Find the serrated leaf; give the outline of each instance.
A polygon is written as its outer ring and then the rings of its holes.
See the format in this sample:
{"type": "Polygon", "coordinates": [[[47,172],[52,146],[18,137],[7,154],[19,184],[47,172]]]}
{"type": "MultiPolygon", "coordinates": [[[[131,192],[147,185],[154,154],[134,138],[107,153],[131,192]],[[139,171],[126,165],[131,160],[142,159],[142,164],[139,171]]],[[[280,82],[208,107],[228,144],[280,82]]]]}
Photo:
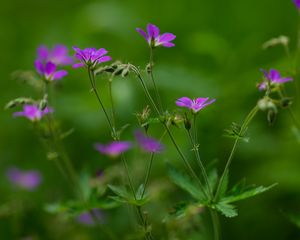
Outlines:
{"type": "Polygon", "coordinates": [[[220,202],[215,205],[214,204],[214,208],[224,215],[225,216],[231,218],[237,216],[238,214],[237,210],[235,206],[224,202],[220,202]]]}
{"type": "Polygon", "coordinates": [[[244,181],[233,187],[233,188],[228,194],[227,196],[221,199],[221,201],[226,203],[230,203],[242,200],[248,198],[253,197],[257,195],[267,191],[275,186],[277,184],[274,184],[268,187],[258,186],[253,185],[245,187],[244,181]]]}
{"type": "Polygon", "coordinates": [[[131,196],[125,188],[120,187],[112,185],[108,185],[108,188],[112,191],[118,196],[125,199],[129,200],[131,197],[131,196]]]}
{"type": "Polygon", "coordinates": [[[212,169],[208,174],[208,179],[210,187],[212,190],[213,192],[216,187],[218,182],[218,174],[216,169],[212,169]]]}
{"type": "Polygon", "coordinates": [[[202,203],[206,202],[205,201],[205,197],[203,193],[193,182],[190,178],[190,177],[176,170],[173,166],[169,165],[168,166],[168,174],[172,181],[179,187],[190,194],[192,197],[202,203]]]}

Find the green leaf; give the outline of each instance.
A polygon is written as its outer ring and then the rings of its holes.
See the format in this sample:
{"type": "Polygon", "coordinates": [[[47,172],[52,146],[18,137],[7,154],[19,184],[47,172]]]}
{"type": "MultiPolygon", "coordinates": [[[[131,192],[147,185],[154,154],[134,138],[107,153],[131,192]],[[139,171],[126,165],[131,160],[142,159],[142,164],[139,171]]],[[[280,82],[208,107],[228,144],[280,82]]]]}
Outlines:
{"type": "Polygon", "coordinates": [[[213,207],[225,216],[231,218],[237,216],[238,214],[237,210],[234,205],[229,204],[224,202],[220,202],[213,206],[213,207]]]}
{"type": "Polygon", "coordinates": [[[204,203],[206,199],[202,191],[196,186],[195,185],[190,178],[190,177],[176,170],[173,166],[169,165],[168,166],[168,174],[172,181],[178,186],[182,189],[187,192],[195,199],[201,202],[202,203],[204,203]]]}
{"type": "Polygon", "coordinates": [[[238,201],[255,196],[262,193],[267,191],[272,188],[278,184],[274,184],[272,185],[267,187],[251,185],[246,187],[245,185],[245,181],[242,181],[236,185],[228,192],[227,196],[222,198],[221,201],[221,202],[230,203],[238,201]]]}
{"type": "Polygon", "coordinates": [[[111,196],[110,198],[120,203],[128,203],[132,205],[138,206],[142,206],[146,204],[149,200],[150,199],[144,196],[141,200],[142,189],[143,191],[143,185],[140,186],[138,190],[135,199],[131,192],[127,191],[127,189],[121,187],[110,185],[107,186],[118,196],[111,196]],[[139,197],[139,198],[137,197],[138,195],[139,197]]]}
{"type": "Polygon", "coordinates": [[[219,197],[223,197],[226,193],[228,188],[229,180],[229,173],[227,170],[227,173],[225,175],[221,186],[220,189],[219,197]]]}
{"type": "Polygon", "coordinates": [[[217,169],[212,169],[208,174],[208,178],[209,184],[212,190],[213,191],[214,191],[217,185],[218,181],[218,176],[217,169]]]}

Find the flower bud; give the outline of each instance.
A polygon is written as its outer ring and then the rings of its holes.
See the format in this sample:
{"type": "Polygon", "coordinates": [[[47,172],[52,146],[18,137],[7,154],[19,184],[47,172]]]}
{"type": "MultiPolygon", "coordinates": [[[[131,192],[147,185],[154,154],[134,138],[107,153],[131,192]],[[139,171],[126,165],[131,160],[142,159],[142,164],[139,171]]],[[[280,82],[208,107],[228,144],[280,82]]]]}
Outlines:
{"type": "Polygon", "coordinates": [[[277,108],[276,106],[271,99],[267,98],[262,98],[264,99],[260,99],[257,104],[258,108],[263,111],[266,111],[272,109],[276,109],[277,112],[277,108]]]}
{"type": "Polygon", "coordinates": [[[280,103],[281,107],[285,108],[289,107],[292,103],[292,99],[290,98],[282,98],[280,103]]]}
{"type": "Polygon", "coordinates": [[[267,118],[267,119],[270,125],[274,124],[275,121],[277,116],[277,111],[273,110],[275,109],[270,109],[269,111],[268,109],[267,118]]]}

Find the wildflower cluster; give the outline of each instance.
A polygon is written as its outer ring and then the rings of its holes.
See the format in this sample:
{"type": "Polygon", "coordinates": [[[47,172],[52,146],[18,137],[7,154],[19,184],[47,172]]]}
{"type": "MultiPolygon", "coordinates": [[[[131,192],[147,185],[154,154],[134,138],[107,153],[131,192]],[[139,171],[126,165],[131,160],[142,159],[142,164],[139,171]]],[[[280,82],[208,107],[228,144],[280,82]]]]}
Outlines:
{"type": "MultiPolygon", "coordinates": [[[[57,44],[52,50],[43,45],[37,49],[37,58],[34,62],[36,74],[42,87],[37,89],[40,99],[22,98],[15,99],[8,103],[6,108],[22,107],[22,111],[13,112],[13,117],[25,117],[30,120],[45,144],[47,158],[55,162],[59,170],[66,178],[74,190],[75,198],[64,203],[56,203],[47,208],[51,213],[71,215],[77,222],[90,226],[105,225],[104,216],[112,208],[116,208],[125,203],[132,206],[137,214],[141,231],[142,238],[149,240],[154,239],[155,231],[152,227],[150,217],[144,210],[150,199],[151,192],[149,188],[154,159],[171,150],[164,142],[166,135],[169,139],[181,160],[185,171],[179,170],[170,163],[167,168],[169,177],[175,185],[191,196],[191,200],[176,208],[176,212],[165,218],[167,225],[173,217],[179,214],[187,216],[190,210],[195,214],[202,214],[205,210],[211,213],[215,239],[219,239],[219,231],[218,214],[228,217],[237,217],[237,212],[234,202],[249,198],[266,191],[272,187],[236,185],[229,189],[228,184],[229,169],[232,163],[237,146],[241,139],[248,140],[246,134],[250,124],[259,110],[267,111],[269,123],[273,123],[278,112],[278,106],[289,108],[292,102],[285,94],[284,88],[286,83],[293,81],[293,77],[282,77],[278,70],[272,69],[268,72],[263,69],[263,81],[256,86],[264,95],[249,113],[241,125],[234,123],[230,129],[226,131],[228,136],[234,138],[234,143],[221,174],[215,167],[212,171],[200,157],[200,148],[198,136],[199,112],[209,106],[215,105],[216,99],[209,97],[179,97],[172,100],[174,111],[166,111],[154,78],[153,50],[158,47],[170,48],[175,46],[176,35],[167,32],[162,34],[157,26],[149,23],[145,31],[140,28],[135,29],[146,41],[150,49],[150,60],[147,66],[146,76],[151,79],[151,83],[146,80],[145,73],[133,64],[116,61],[110,64],[104,64],[112,60],[105,48],[98,48],[90,47],[83,49],[73,46],[74,56],[69,56],[67,47],[57,44]],[[50,100],[48,94],[49,87],[68,75],[66,68],[69,64],[74,68],[84,68],[87,72],[87,77],[105,120],[109,131],[100,134],[110,136],[108,143],[94,143],[94,149],[100,153],[96,158],[105,159],[104,155],[115,159],[112,164],[104,161],[108,168],[117,167],[116,174],[111,176],[101,171],[101,177],[92,178],[90,173],[81,178],[82,170],[79,175],[63,145],[64,138],[72,133],[72,130],[64,132],[56,120],[54,114],[54,107],[49,104],[50,100]],[[142,113],[136,114],[138,123],[120,125],[115,105],[112,86],[114,77],[118,76],[127,77],[132,75],[139,81],[148,101],[142,113]],[[128,163],[133,159],[133,152],[138,153],[138,159],[149,158],[141,177],[131,174],[132,166],[128,163]],[[105,105],[101,97],[105,90],[101,83],[96,85],[96,77],[105,73],[109,84],[110,107],[105,105]],[[175,128],[184,133],[189,144],[189,149],[183,149],[174,135],[175,128]],[[158,136],[152,128],[155,123],[162,134],[158,136]],[[150,83],[154,90],[154,94],[149,89],[150,83]],[[143,151],[132,151],[137,148],[143,151]],[[119,165],[119,159],[122,164],[122,169],[119,165]]],[[[36,189],[41,182],[42,176],[38,171],[23,172],[17,168],[7,170],[7,176],[10,182],[16,186],[29,190],[36,189]]],[[[114,239],[109,232],[104,231],[108,238],[114,239]]],[[[297,7],[300,8],[300,1],[294,1],[297,7]]]]}

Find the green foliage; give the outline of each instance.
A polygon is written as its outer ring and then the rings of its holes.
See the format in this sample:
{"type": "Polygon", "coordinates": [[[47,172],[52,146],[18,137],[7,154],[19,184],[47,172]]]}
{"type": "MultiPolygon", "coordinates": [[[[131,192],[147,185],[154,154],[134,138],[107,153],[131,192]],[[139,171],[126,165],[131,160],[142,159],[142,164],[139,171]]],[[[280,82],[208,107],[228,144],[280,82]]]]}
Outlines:
{"type": "Polygon", "coordinates": [[[110,196],[110,198],[117,202],[122,203],[126,203],[132,205],[141,207],[142,206],[146,204],[149,200],[149,199],[146,194],[144,195],[142,195],[144,191],[144,187],[142,184],[135,193],[134,192],[135,196],[133,195],[132,191],[127,189],[122,186],[123,187],[112,185],[108,185],[109,189],[116,195],[114,196],[110,196]]]}

